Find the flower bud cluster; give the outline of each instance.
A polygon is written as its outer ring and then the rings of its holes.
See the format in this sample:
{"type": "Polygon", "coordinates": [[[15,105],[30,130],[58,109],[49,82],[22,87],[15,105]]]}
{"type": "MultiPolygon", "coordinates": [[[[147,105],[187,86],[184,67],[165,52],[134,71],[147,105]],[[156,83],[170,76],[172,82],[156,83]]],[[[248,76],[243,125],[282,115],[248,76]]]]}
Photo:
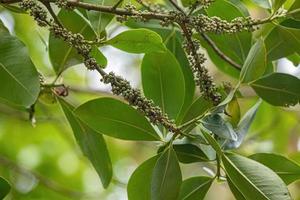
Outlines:
{"type": "Polygon", "coordinates": [[[56,0],[55,3],[59,8],[64,8],[68,10],[73,10],[74,8],[74,7],[69,5],[67,0],[56,0]]]}
{"type": "Polygon", "coordinates": [[[127,15],[120,15],[116,17],[116,20],[120,22],[120,23],[125,22],[129,20],[129,18],[134,20],[136,21],[140,21],[145,22],[149,20],[142,15],[149,12],[147,10],[143,11],[137,9],[134,5],[130,4],[126,4],[124,8],[124,9],[130,13],[132,13],[133,14],[129,16],[127,15]]]}
{"type": "Polygon", "coordinates": [[[169,131],[174,132],[178,131],[175,125],[174,126],[174,121],[170,120],[169,119],[167,115],[162,113],[161,109],[157,106],[155,106],[154,102],[142,96],[140,90],[134,89],[130,86],[130,83],[126,80],[119,76],[116,76],[113,72],[109,72],[111,73],[104,75],[102,81],[107,84],[110,84],[112,88],[112,92],[116,95],[120,95],[124,97],[125,100],[129,102],[129,104],[135,107],[146,116],[148,117],[150,121],[154,124],[161,124],[169,130],[169,131]]]}
{"type": "Polygon", "coordinates": [[[37,20],[38,25],[43,27],[48,25],[47,20],[47,13],[40,5],[39,6],[35,0],[24,0],[19,3],[20,8],[26,11],[29,11],[29,14],[33,17],[36,22],[37,20]]]}
{"type": "Polygon", "coordinates": [[[253,31],[255,30],[254,23],[255,25],[255,20],[254,20],[250,17],[238,17],[229,22],[218,17],[214,16],[215,17],[211,17],[201,14],[199,15],[191,18],[191,23],[194,28],[198,31],[203,32],[211,32],[219,34],[222,33],[226,33],[231,34],[244,31],[253,31]]]}

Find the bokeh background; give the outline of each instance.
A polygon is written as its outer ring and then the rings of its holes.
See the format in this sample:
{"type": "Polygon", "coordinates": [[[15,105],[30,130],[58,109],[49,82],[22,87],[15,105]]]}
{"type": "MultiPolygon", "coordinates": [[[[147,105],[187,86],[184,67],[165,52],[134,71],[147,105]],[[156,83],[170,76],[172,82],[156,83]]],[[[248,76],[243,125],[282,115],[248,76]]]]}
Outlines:
{"type": "MultiPolygon", "coordinates": [[[[155,155],[158,144],[154,143],[126,142],[106,137],[114,168],[114,175],[112,183],[107,190],[103,189],[96,173],[89,162],[82,154],[74,139],[72,132],[59,106],[48,97],[42,97],[36,107],[36,123],[32,124],[28,119],[28,114],[0,104],[0,175],[6,178],[12,184],[13,188],[7,199],[25,200],[30,199],[61,200],[80,199],[127,200],[126,185],[130,176],[136,167],[149,157],[155,155]]],[[[249,134],[242,146],[236,151],[247,156],[258,152],[275,152],[289,157],[300,164],[300,107],[298,106],[287,109],[273,107],[264,102],[260,107],[249,134]]],[[[55,77],[55,73],[52,69],[47,50],[48,33],[46,29],[38,28],[30,16],[12,13],[0,7],[0,18],[13,35],[17,35],[28,47],[32,60],[37,68],[46,78],[46,82],[52,81],[55,77]]],[[[100,83],[97,73],[86,71],[83,66],[79,65],[65,71],[61,80],[70,88],[68,99],[76,105],[80,104],[90,99],[109,94],[109,87],[100,83]]],[[[111,47],[104,47],[103,52],[108,59],[107,72],[112,70],[130,80],[134,87],[140,87],[140,65],[143,55],[129,54],[111,47]]],[[[234,199],[227,185],[223,182],[215,182],[205,198],[209,200],[229,200],[234,199]]],[[[195,175],[211,175],[215,169],[212,164],[194,164],[182,165],[184,177],[195,175]]],[[[289,60],[282,59],[277,62],[277,70],[286,73],[292,74],[300,78],[300,67],[295,66],[289,60]]],[[[257,100],[252,90],[248,88],[242,88],[243,95],[247,97],[239,100],[242,114],[257,100]]],[[[237,82],[219,71],[209,60],[206,64],[218,83],[230,82],[234,85],[237,82]]],[[[245,1],[250,12],[253,17],[263,17],[267,15],[266,11],[257,7],[249,1],[245,1]]],[[[109,38],[128,28],[114,21],[107,28],[109,38]]],[[[300,200],[300,182],[296,182],[288,186],[295,200],[300,200]]]]}

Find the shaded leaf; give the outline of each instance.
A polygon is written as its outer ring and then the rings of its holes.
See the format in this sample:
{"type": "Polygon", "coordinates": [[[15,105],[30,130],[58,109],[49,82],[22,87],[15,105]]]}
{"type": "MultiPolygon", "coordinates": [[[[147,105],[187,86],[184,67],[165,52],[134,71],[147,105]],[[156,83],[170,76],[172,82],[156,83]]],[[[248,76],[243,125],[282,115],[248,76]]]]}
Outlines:
{"type": "Polygon", "coordinates": [[[95,46],[94,45],[90,53],[91,56],[96,59],[97,63],[103,68],[105,68],[107,64],[107,60],[106,58],[99,49],[95,46]]]}
{"type": "Polygon", "coordinates": [[[206,155],[198,146],[191,144],[174,144],[173,147],[175,151],[179,161],[183,163],[187,163],[200,162],[207,161],[208,159],[206,155]]]}
{"type": "Polygon", "coordinates": [[[153,170],[153,172],[151,184],[151,199],[154,200],[172,200],[177,199],[180,189],[182,181],[182,177],[180,167],[177,159],[176,154],[171,145],[170,147],[165,150],[161,155],[157,161],[157,162],[153,170]]]}
{"type": "Polygon", "coordinates": [[[244,196],[246,200],[260,199],[261,200],[290,200],[291,198],[288,190],[286,186],[283,181],[279,178],[275,172],[263,165],[255,161],[245,157],[235,154],[227,153],[223,155],[222,159],[226,172],[227,176],[229,177],[233,184],[238,190],[244,196]]]}
{"type": "Polygon", "coordinates": [[[256,153],[258,154],[251,155],[249,158],[261,163],[266,166],[273,170],[286,184],[289,184],[295,181],[300,179],[300,166],[294,162],[283,156],[269,153],[256,153]]]}
{"type": "Polygon", "coordinates": [[[130,106],[118,100],[112,98],[104,97],[105,98],[100,98],[89,101],[81,105],[74,111],[77,117],[79,118],[90,127],[98,132],[109,136],[126,140],[143,140],[152,141],[160,139],[156,132],[146,118],[136,110],[130,106]]]}
{"type": "Polygon", "coordinates": [[[183,181],[180,192],[179,199],[180,200],[203,200],[211,185],[213,181],[213,179],[209,177],[203,177],[193,177],[183,181]]]}
{"type": "Polygon", "coordinates": [[[291,7],[290,8],[288,12],[292,17],[293,18],[297,20],[300,20],[300,2],[296,0],[295,0],[291,7]]]}
{"type": "Polygon", "coordinates": [[[4,199],[5,196],[10,192],[11,188],[10,184],[4,179],[1,177],[0,178],[0,199],[4,199]]]}
{"type": "Polygon", "coordinates": [[[201,131],[203,135],[210,145],[211,145],[218,155],[218,156],[222,156],[223,153],[221,148],[217,142],[210,133],[206,130],[204,129],[206,128],[202,128],[201,131]]]}
{"type": "Polygon", "coordinates": [[[66,117],[69,122],[72,129],[77,142],[79,145],[83,153],[90,161],[97,172],[100,178],[104,188],[108,187],[109,184],[112,178],[112,165],[107,147],[104,139],[101,134],[96,132],[80,121],[73,113],[74,107],[62,99],[58,99],[66,117]]]}

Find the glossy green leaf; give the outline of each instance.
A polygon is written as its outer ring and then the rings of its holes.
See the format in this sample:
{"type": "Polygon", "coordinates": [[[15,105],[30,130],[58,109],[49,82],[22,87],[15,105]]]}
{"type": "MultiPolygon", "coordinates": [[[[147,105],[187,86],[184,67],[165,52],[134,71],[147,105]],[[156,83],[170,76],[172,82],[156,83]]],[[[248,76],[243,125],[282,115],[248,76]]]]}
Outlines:
{"type": "Polygon", "coordinates": [[[203,176],[204,177],[193,177],[183,181],[182,185],[181,186],[180,194],[178,199],[181,200],[203,200],[211,185],[213,181],[213,179],[212,178],[203,176]]]}
{"type": "Polygon", "coordinates": [[[107,147],[104,139],[101,134],[96,132],[78,119],[73,113],[74,107],[62,99],[58,99],[66,117],[69,122],[72,129],[77,142],[79,145],[83,153],[90,161],[97,172],[101,180],[102,184],[105,189],[109,184],[112,178],[112,165],[107,147]]]}
{"type": "MultiPolygon", "coordinates": [[[[50,32],[49,41],[49,54],[52,65],[56,73],[60,73],[67,68],[84,62],[82,58],[77,52],[74,48],[70,47],[68,43],[64,42],[61,38],[57,38],[50,32]]],[[[96,39],[96,34],[85,19],[76,11],[67,11],[63,9],[57,15],[59,19],[64,26],[66,28],[70,31],[74,33],[79,33],[83,35],[87,40],[92,40],[96,39]]]]}
{"type": "Polygon", "coordinates": [[[240,77],[241,82],[247,83],[256,79],[263,75],[266,69],[267,65],[266,49],[264,43],[263,39],[259,39],[251,48],[242,68],[241,72],[240,77]]]}
{"type": "Polygon", "coordinates": [[[229,177],[233,184],[245,198],[247,200],[259,199],[262,200],[291,200],[289,192],[284,182],[279,178],[277,174],[270,169],[263,165],[255,161],[245,157],[235,154],[227,153],[223,155],[222,159],[226,172],[227,176],[229,177]]]}
{"type": "Polygon", "coordinates": [[[230,117],[228,117],[228,121],[231,123],[234,128],[237,126],[240,120],[241,115],[240,111],[240,107],[238,101],[236,97],[233,97],[233,98],[227,105],[225,109],[226,110],[226,114],[230,117]]]}
{"type": "MultiPolygon", "coordinates": [[[[235,34],[207,34],[210,38],[223,53],[238,64],[242,66],[246,58],[251,47],[251,43],[252,39],[251,33],[247,32],[243,32],[235,34]]],[[[243,4],[239,1],[229,0],[218,0],[213,3],[207,10],[208,16],[218,16],[223,19],[228,20],[232,20],[237,17],[246,17],[250,15],[247,10],[243,4]]],[[[217,68],[225,73],[237,78],[239,77],[239,71],[219,57],[211,47],[203,40],[201,43],[207,51],[210,58],[217,68]]]]}
{"type": "Polygon", "coordinates": [[[270,0],[252,0],[254,3],[263,8],[267,9],[271,9],[272,7],[272,1],[270,0]]]}
{"type": "Polygon", "coordinates": [[[263,77],[255,81],[250,84],[257,94],[264,100],[273,105],[278,106],[287,106],[294,105],[298,103],[299,103],[300,97],[300,80],[297,78],[291,75],[282,73],[273,73],[271,74],[263,77]]]}
{"type": "Polygon", "coordinates": [[[156,156],[149,159],[144,162],[134,171],[129,180],[127,188],[128,199],[131,200],[142,200],[140,199],[146,200],[150,200],[151,198],[151,183],[153,170],[158,158],[158,156],[156,156]]]}
{"type": "Polygon", "coordinates": [[[0,178],[0,199],[4,199],[5,196],[10,192],[11,188],[10,184],[4,179],[1,177],[0,178]]]}
{"type": "MultiPolygon", "coordinates": [[[[89,10],[91,11],[86,11],[88,19],[90,22],[92,27],[98,35],[99,35],[105,30],[106,26],[110,23],[114,16],[114,15],[101,12],[97,11],[89,10]]],[[[97,5],[106,6],[113,6],[119,1],[117,0],[84,0],[84,2],[93,4],[97,5]]]]}
{"type": "Polygon", "coordinates": [[[183,74],[179,65],[173,54],[167,50],[165,53],[150,53],[145,55],[142,64],[141,72],[142,74],[142,83],[143,89],[145,96],[151,99],[161,108],[163,112],[167,113],[170,118],[176,119],[179,113],[184,102],[185,94],[185,87],[183,74]]]}
{"type": "Polygon", "coordinates": [[[236,200],[246,200],[242,193],[238,190],[238,189],[232,182],[228,176],[226,177],[228,185],[236,200]]]}
{"type": "Polygon", "coordinates": [[[201,131],[203,135],[210,145],[211,145],[218,155],[218,156],[222,156],[223,153],[221,148],[217,142],[213,137],[210,132],[203,127],[202,129],[201,127],[201,131]]]}
{"type": "Polygon", "coordinates": [[[75,114],[85,123],[93,129],[100,133],[113,137],[122,139],[127,140],[145,140],[149,141],[160,140],[159,136],[157,134],[151,125],[143,115],[129,105],[122,102],[118,100],[112,98],[104,97],[105,98],[100,98],[89,101],[81,105],[75,110],[75,114]]]}
{"type": "Polygon", "coordinates": [[[0,92],[0,101],[13,105],[17,106],[28,107],[35,103],[36,99],[37,100],[40,89],[39,77],[38,73],[29,56],[27,49],[23,43],[15,37],[11,35],[0,20],[0,85],[1,83],[0,92]]]}
{"type": "Polygon", "coordinates": [[[107,64],[107,60],[106,58],[99,49],[95,46],[94,45],[90,53],[91,56],[96,59],[97,63],[102,67],[100,68],[105,68],[107,64]]]}
{"type": "Polygon", "coordinates": [[[166,48],[163,43],[161,38],[158,34],[153,31],[146,29],[133,29],[131,30],[125,31],[121,33],[109,40],[105,42],[105,44],[110,45],[114,47],[130,53],[142,53],[161,52],[165,52],[166,48]]]}
{"type": "Polygon", "coordinates": [[[173,147],[175,151],[179,161],[183,163],[188,163],[199,162],[208,161],[208,159],[206,155],[198,146],[191,144],[174,144],[173,147]]]}
{"type": "Polygon", "coordinates": [[[153,172],[151,184],[151,200],[173,200],[178,198],[179,193],[182,181],[182,177],[180,168],[178,160],[175,152],[171,146],[164,151],[158,159],[156,164],[153,170],[153,172]]]}
{"type": "Polygon", "coordinates": [[[269,153],[256,153],[258,154],[251,155],[249,158],[261,163],[266,166],[273,170],[286,184],[289,184],[295,181],[300,179],[300,166],[294,162],[283,156],[269,153]]]}
{"type": "Polygon", "coordinates": [[[295,0],[291,7],[290,8],[288,12],[290,16],[296,20],[300,20],[300,2],[296,0],[295,0]]]}

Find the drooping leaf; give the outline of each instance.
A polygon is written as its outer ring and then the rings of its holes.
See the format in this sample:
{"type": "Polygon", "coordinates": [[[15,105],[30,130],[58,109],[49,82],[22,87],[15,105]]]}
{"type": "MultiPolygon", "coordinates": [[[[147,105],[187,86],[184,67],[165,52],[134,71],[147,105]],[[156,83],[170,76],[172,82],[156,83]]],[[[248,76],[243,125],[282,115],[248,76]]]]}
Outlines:
{"type": "Polygon", "coordinates": [[[176,119],[179,113],[184,102],[185,94],[185,89],[184,78],[179,65],[173,54],[167,50],[165,53],[150,53],[145,55],[142,63],[142,67],[141,71],[142,75],[142,83],[143,89],[145,96],[151,99],[161,108],[163,112],[167,113],[170,118],[176,119]]]}
{"type": "Polygon", "coordinates": [[[229,177],[233,184],[244,197],[247,200],[259,199],[262,200],[291,200],[289,192],[284,182],[279,178],[277,174],[270,169],[263,165],[255,161],[245,157],[235,154],[227,153],[223,155],[222,159],[226,172],[227,176],[229,177]]]}
{"type": "Polygon", "coordinates": [[[300,166],[294,162],[283,156],[269,153],[256,153],[258,154],[251,155],[249,158],[261,163],[266,166],[273,170],[286,184],[289,184],[295,181],[300,179],[300,166]]]}
{"type": "Polygon", "coordinates": [[[171,145],[170,147],[165,150],[158,159],[156,164],[153,170],[153,172],[151,184],[151,199],[154,200],[173,200],[178,198],[179,193],[182,181],[182,177],[180,168],[178,160],[175,152],[171,145]]]}
{"type": "Polygon", "coordinates": [[[208,159],[206,155],[198,146],[191,144],[174,144],[173,147],[175,151],[179,161],[183,163],[188,163],[199,162],[208,161],[208,159]]]}
{"type": "Polygon", "coordinates": [[[1,83],[0,92],[0,101],[16,106],[27,107],[31,106],[37,100],[40,89],[39,77],[38,73],[29,56],[27,49],[23,43],[15,37],[11,35],[0,20],[0,85],[1,83]]]}
{"type": "Polygon", "coordinates": [[[112,165],[107,147],[104,139],[101,134],[96,132],[78,119],[73,113],[74,107],[62,99],[58,99],[66,117],[69,122],[74,134],[75,138],[81,149],[83,153],[90,161],[97,172],[101,180],[102,184],[105,189],[109,184],[112,178],[112,165]]]}
{"type": "Polygon", "coordinates": [[[267,65],[266,49],[264,43],[263,39],[259,39],[251,48],[242,68],[241,72],[240,77],[241,82],[247,83],[256,79],[263,75],[266,69],[267,65]]]}
{"type": "Polygon", "coordinates": [[[299,79],[291,75],[282,73],[273,73],[271,74],[263,77],[251,83],[250,85],[261,98],[271,104],[277,106],[287,106],[294,105],[298,103],[299,103],[300,97],[300,86],[299,88],[300,81],[299,79]]]}
{"type": "MultiPolygon", "coordinates": [[[[90,22],[92,27],[99,36],[104,30],[105,30],[106,26],[110,23],[114,16],[111,14],[101,12],[90,10],[91,11],[86,11],[88,19],[90,22]]],[[[119,1],[117,0],[84,0],[84,2],[93,4],[98,5],[96,4],[103,6],[113,6],[119,1]]]]}
{"type": "Polygon", "coordinates": [[[156,156],[149,159],[144,162],[134,171],[129,180],[127,188],[128,199],[131,200],[142,200],[140,199],[147,200],[151,200],[151,184],[153,169],[157,161],[158,157],[159,156],[156,156]]]}
{"type": "Polygon", "coordinates": [[[237,141],[228,141],[225,146],[226,149],[230,149],[237,148],[241,145],[254,119],[257,111],[261,103],[261,100],[259,100],[256,104],[247,111],[239,122],[235,131],[237,135],[237,141]]]}
{"type": "Polygon", "coordinates": [[[158,34],[153,31],[146,29],[134,29],[126,31],[125,31],[121,33],[109,40],[105,42],[105,44],[110,45],[114,47],[130,53],[140,53],[161,52],[165,52],[166,48],[163,43],[161,38],[158,34]]]}
{"type": "Polygon", "coordinates": [[[180,200],[203,200],[211,185],[213,181],[213,179],[212,178],[203,176],[204,177],[193,177],[183,181],[180,192],[179,199],[180,200]]]}
{"type": "Polygon", "coordinates": [[[80,119],[90,127],[98,132],[109,136],[126,140],[139,140],[154,141],[160,139],[156,132],[146,118],[136,110],[130,106],[118,100],[112,98],[104,97],[105,98],[100,98],[89,101],[81,105],[74,111],[77,117],[80,119]]]}
{"type": "Polygon", "coordinates": [[[4,179],[1,177],[0,178],[0,199],[4,199],[5,195],[6,197],[9,192],[10,192],[11,188],[10,184],[4,179]]]}
{"type": "Polygon", "coordinates": [[[107,64],[107,60],[106,58],[100,50],[99,52],[99,49],[95,46],[94,45],[90,53],[91,56],[96,59],[97,63],[103,68],[105,68],[107,64]]]}
{"type": "MultiPolygon", "coordinates": [[[[49,54],[52,65],[56,73],[60,73],[67,68],[83,62],[82,58],[77,52],[74,48],[70,47],[68,43],[64,42],[61,38],[57,38],[50,32],[49,41],[49,54]]],[[[67,11],[63,9],[56,15],[60,21],[63,25],[66,28],[73,33],[79,33],[83,35],[87,40],[92,40],[96,39],[96,34],[85,19],[76,11],[67,11]]]]}
{"type": "MultiPolygon", "coordinates": [[[[251,43],[252,39],[251,33],[247,32],[240,32],[242,33],[230,34],[220,34],[222,35],[216,34],[208,34],[209,37],[224,54],[225,55],[238,64],[242,66],[246,58],[251,47],[251,43]]],[[[250,15],[247,10],[243,4],[239,1],[231,0],[218,0],[213,3],[207,10],[208,16],[218,16],[223,19],[228,20],[232,20],[237,17],[246,17],[250,15]]],[[[239,70],[236,69],[221,58],[215,52],[205,41],[200,42],[207,51],[210,58],[217,68],[227,74],[234,77],[239,78],[239,70]]]]}

